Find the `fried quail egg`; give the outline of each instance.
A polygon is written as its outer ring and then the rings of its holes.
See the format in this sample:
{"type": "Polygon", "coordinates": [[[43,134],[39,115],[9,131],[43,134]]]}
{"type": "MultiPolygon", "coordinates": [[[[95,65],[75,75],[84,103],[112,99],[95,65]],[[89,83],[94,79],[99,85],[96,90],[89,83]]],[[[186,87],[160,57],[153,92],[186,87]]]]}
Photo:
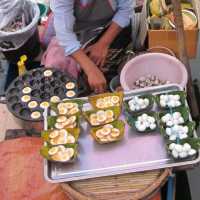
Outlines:
{"type": "Polygon", "coordinates": [[[41,113],[38,111],[33,112],[31,114],[31,118],[34,119],[39,119],[41,117],[41,113]]]}
{"type": "Polygon", "coordinates": [[[32,89],[30,87],[26,87],[21,91],[25,94],[27,94],[31,93],[32,89]]]}
{"type": "Polygon", "coordinates": [[[60,108],[59,110],[59,114],[64,115],[66,115],[68,113],[68,109],[63,107],[64,108],[60,108]]]}
{"type": "Polygon", "coordinates": [[[118,104],[120,100],[119,96],[112,96],[111,98],[111,102],[114,104],[118,104]]]}
{"type": "Polygon", "coordinates": [[[74,84],[76,83],[70,82],[66,84],[66,89],[70,90],[75,88],[76,85],[74,84]]]}
{"type": "Polygon", "coordinates": [[[112,124],[107,124],[103,126],[106,128],[114,129],[112,128],[114,128],[112,124]]]}
{"type": "Polygon", "coordinates": [[[75,137],[71,135],[70,134],[67,138],[67,143],[73,144],[77,141],[75,141],[75,137]]]}
{"type": "Polygon", "coordinates": [[[74,107],[74,103],[66,102],[68,103],[64,103],[65,107],[68,109],[72,109],[74,107]]]}
{"type": "Polygon", "coordinates": [[[66,96],[70,98],[74,97],[76,95],[75,91],[71,90],[70,90],[66,92],[66,96]]]}
{"type": "Polygon", "coordinates": [[[101,134],[104,136],[106,136],[110,134],[111,133],[111,129],[109,128],[105,128],[104,126],[101,130],[101,134]]]}
{"type": "Polygon", "coordinates": [[[120,130],[116,128],[113,128],[111,134],[112,137],[115,138],[120,136],[120,130]]]}
{"type": "Polygon", "coordinates": [[[53,72],[50,70],[45,70],[44,72],[44,76],[47,77],[49,77],[53,75],[53,72]]]}
{"type": "Polygon", "coordinates": [[[105,114],[101,115],[103,114],[98,115],[97,113],[97,121],[100,123],[102,123],[106,121],[107,119],[106,115],[105,114]]]}
{"type": "Polygon", "coordinates": [[[61,123],[65,122],[67,119],[67,117],[65,116],[59,116],[56,121],[56,122],[61,123]]]}
{"type": "Polygon", "coordinates": [[[74,124],[76,121],[77,117],[76,116],[72,116],[68,119],[70,120],[70,124],[74,124]]]}
{"type": "Polygon", "coordinates": [[[28,107],[31,109],[35,108],[39,105],[38,104],[36,101],[32,101],[28,103],[28,107]]]}
{"type": "Polygon", "coordinates": [[[63,123],[55,123],[55,128],[59,129],[63,129],[64,127],[63,123]]]}
{"type": "Polygon", "coordinates": [[[73,115],[79,112],[79,108],[75,107],[71,109],[68,113],[69,115],[73,115]]]}
{"type": "Polygon", "coordinates": [[[96,137],[100,139],[104,137],[102,133],[102,130],[100,129],[96,131],[96,137]]]}
{"type": "Polygon", "coordinates": [[[51,156],[56,154],[59,150],[59,148],[57,147],[53,147],[49,149],[48,154],[51,156]]]}
{"type": "Polygon", "coordinates": [[[50,100],[52,103],[58,103],[60,100],[61,99],[57,96],[52,96],[50,100]]]}
{"type": "Polygon", "coordinates": [[[70,157],[71,159],[73,157],[75,152],[73,148],[67,148],[66,151],[70,157]]]}
{"type": "Polygon", "coordinates": [[[46,101],[45,101],[41,103],[40,106],[42,109],[45,109],[49,107],[49,103],[46,101]]]}
{"type": "Polygon", "coordinates": [[[53,139],[57,137],[59,135],[59,131],[57,130],[52,131],[49,135],[49,138],[53,139]]]}
{"type": "Polygon", "coordinates": [[[114,116],[114,112],[111,110],[106,110],[105,113],[107,118],[113,118],[114,116]]]}
{"type": "Polygon", "coordinates": [[[24,95],[23,97],[22,95],[21,101],[26,103],[30,101],[31,99],[32,98],[28,95],[24,95]]]}

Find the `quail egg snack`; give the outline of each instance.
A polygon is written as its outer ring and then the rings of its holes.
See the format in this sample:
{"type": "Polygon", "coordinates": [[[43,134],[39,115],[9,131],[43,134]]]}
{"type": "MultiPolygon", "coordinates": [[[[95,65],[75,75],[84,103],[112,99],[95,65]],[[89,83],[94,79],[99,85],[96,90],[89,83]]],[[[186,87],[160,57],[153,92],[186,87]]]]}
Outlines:
{"type": "Polygon", "coordinates": [[[149,115],[145,113],[141,115],[140,115],[136,118],[135,125],[136,130],[139,132],[154,131],[157,127],[156,120],[154,116],[149,115]]]}
{"type": "Polygon", "coordinates": [[[40,151],[41,155],[47,159],[52,161],[61,162],[70,162],[74,160],[74,159],[77,155],[77,145],[60,145],[56,146],[47,147],[49,146],[43,146],[43,147],[40,151]]]}
{"type": "Polygon", "coordinates": [[[153,102],[152,97],[148,96],[150,97],[144,96],[135,96],[133,97],[129,100],[125,101],[125,106],[127,111],[130,112],[137,112],[150,108],[153,104],[153,102]],[[128,106],[128,110],[127,108],[128,106]]]}
{"type": "Polygon", "coordinates": [[[182,105],[181,98],[182,97],[178,94],[168,94],[170,95],[166,94],[162,94],[164,95],[160,95],[159,99],[160,97],[160,99],[159,103],[162,109],[163,108],[176,108],[182,105]]]}
{"type": "Polygon", "coordinates": [[[187,158],[193,156],[195,156],[197,153],[197,151],[191,147],[192,146],[188,143],[181,144],[171,143],[168,148],[169,148],[170,153],[174,159],[182,159],[187,158]]]}
{"type": "Polygon", "coordinates": [[[164,114],[161,118],[161,122],[165,124],[166,126],[171,127],[175,125],[179,125],[184,123],[187,121],[185,121],[183,116],[181,112],[174,112],[172,113],[168,113],[164,114]]]}
{"type": "Polygon", "coordinates": [[[91,104],[92,104],[94,108],[101,109],[105,109],[110,107],[121,106],[122,101],[123,97],[123,93],[121,92],[118,92],[114,93],[106,93],[102,95],[92,96],[94,97],[89,97],[89,100],[91,104]]]}
{"type": "Polygon", "coordinates": [[[189,130],[188,126],[179,125],[175,125],[171,127],[167,127],[166,129],[166,133],[169,138],[169,140],[174,141],[178,139],[183,140],[181,139],[186,139],[188,136],[189,130]]]}
{"type": "MultiPolygon", "coordinates": [[[[77,97],[78,93],[77,88],[78,90],[77,81],[70,77],[66,74],[58,70],[49,68],[35,68],[37,69],[30,70],[13,80],[6,92],[6,98],[10,101],[8,101],[7,105],[9,109],[17,118],[28,121],[42,121],[43,117],[43,113],[44,109],[49,108],[52,104],[56,104],[67,98],[73,98],[77,97]]],[[[70,112],[73,114],[77,112],[77,108],[73,108],[70,112]]]]}
{"type": "Polygon", "coordinates": [[[107,143],[116,142],[114,141],[118,141],[123,138],[124,132],[124,125],[123,121],[116,121],[113,123],[104,125],[103,127],[99,128],[94,128],[90,131],[97,142],[102,144],[107,143]]]}
{"type": "Polygon", "coordinates": [[[75,102],[72,102],[69,101],[65,102],[61,102],[56,105],[57,106],[56,109],[58,113],[58,114],[63,115],[75,115],[79,113],[80,113],[79,104],[75,102]]]}
{"type": "MultiPolygon", "coordinates": [[[[113,122],[117,117],[115,112],[114,109],[108,109],[106,110],[89,111],[86,111],[84,114],[86,118],[89,122],[91,125],[92,126],[99,126],[113,122]]],[[[120,107],[118,111],[120,114],[120,107]]]]}
{"type": "Polygon", "coordinates": [[[56,123],[54,124],[54,128],[58,129],[62,129],[64,128],[66,129],[69,128],[67,129],[72,128],[70,129],[76,128],[78,124],[77,123],[77,116],[69,116],[71,117],[63,116],[57,116],[56,119],[56,123]]]}
{"type": "Polygon", "coordinates": [[[80,131],[77,127],[76,129],[69,129],[71,130],[63,129],[55,129],[47,131],[44,131],[42,134],[42,138],[46,141],[51,145],[74,144],[77,142],[79,135],[80,131]]]}

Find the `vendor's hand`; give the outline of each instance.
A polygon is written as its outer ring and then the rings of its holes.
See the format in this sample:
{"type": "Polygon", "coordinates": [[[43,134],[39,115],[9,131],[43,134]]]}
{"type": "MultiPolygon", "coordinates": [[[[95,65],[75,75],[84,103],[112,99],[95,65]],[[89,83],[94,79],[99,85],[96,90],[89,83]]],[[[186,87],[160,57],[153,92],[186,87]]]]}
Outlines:
{"type": "Polygon", "coordinates": [[[94,90],[95,93],[103,93],[105,91],[106,87],[106,80],[102,72],[95,66],[96,67],[91,68],[90,72],[87,74],[88,78],[88,82],[92,90],[94,90]]]}
{"type": "Polygon", "coordinates": [[[101,42],[99,42],[95,43],[95,44],[88,47],[87,47],[85,51],[90,58],[98,67],[103,68],[107,57],[108,51],[108,49],[109,47],[101,42]]]}

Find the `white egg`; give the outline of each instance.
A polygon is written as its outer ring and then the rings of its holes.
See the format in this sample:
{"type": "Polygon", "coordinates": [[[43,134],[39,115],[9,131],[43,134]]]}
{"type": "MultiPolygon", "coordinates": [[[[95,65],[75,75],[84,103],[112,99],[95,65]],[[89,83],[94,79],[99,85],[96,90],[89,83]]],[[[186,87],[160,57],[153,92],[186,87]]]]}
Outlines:
{"type": "Polygon", "coordinates": [[[174,158],[178,158],[179,154],[178,153],[174,148],[172,151],[172,155],[174,158]]]}
{"type": "Polygon", "coordinates": [[[196,150],[195,149],[191,149],[188,153],[191,157],[192,156],[196,154],[196,150]]]}
{"type": "Polygon", "coordinates": [[[139,111],[140,110],[140,106],[138,105],[136,105],[135,108],[136,111],[139,111]]]}
{"type": "Polygon", "coordinates": [[[169,140],[173,141],[177,139],[175,138],[177,138],[175,134],[171,134],[173,135],[170,135],[169,140]]]}
{"type": "Polygon", "coordinates": [[[179,119],[181,116],[182,115],[178,112],[174,112],[173,115],[174,120],[175,119],[179,119]]]}
{"type": "Polygon", "coordinates": [[[150,129],[152,130],[156,129],[156,125],[157,124],[153,123],[151,124],[150,125],[150,129]]]}
{"type": "Polygon", "coordinates": [[[146,114],[142,114],[142,116],[143,120],[147,120],[148,119],[148,115],[146,114]]]}
{"type": "Polygon", "coordinates": [[[173,123],[175,125],[179,124],[179,122],[176,118],[175,120],[174,118],[173,123]]]}
{"type": "Polygon", "coordinates": [[[168,103],[168,106],[174,108],[175,106],[175,102],[176,101],[172,100],[168,103]]]}
{"type": "Polygon", "coordinates": [[[136,121],[135,125],[137,129],[140,127],[142,123],[140,121],[136,121]]]}
{"type": "Polygon", "coordinates": [[[178,121],[180,123],[178,124],[183,124],[184,122],[184,118],[182,117],[180,117],[178,121]]]}
{"type": "Polygon", "coordinates": [[[177,132],[179,131],[179,126],[178,125],[174,125],[172,128],[172,131],[176,133],[177,132]]]}
{"type": "Polygon", "coordinates": [[[181,158],[186,158],[188,156],[187,152],[183,152],[185,151],[181,152],[180,151],[179,156],[181,158]]]}
{"type": "Polygon", "coordinates": [[[160,103],[161,107],[166,107],[166,102],[164,100],[160,100],[160,103]]]}
{"type": "Polygon", "coordinates": [[[145,98],[144,101],[145,105],[148,106],[149,104],[149,99],[145,98]]]}
{"type": "Polygon", "coordinates": [[[169,137],[172,133],[172,129],[170,128],[166,128],[166,133],[169,137]]]}
{"type": "Polygon", "coordinates": [[[155,121],[156,121],[154,117],[150,117],[149,122],[151,123],[155,123],[155,121]]]}
{"type": "Polygon", "coordinates": [[[179,137],[182,141],[182,139],[186,139],[188,137],[187,134],[179,134],[179,137]]]}
{"type": "Polygon", "coordinates": [[[165,95],[160,95],[160,99],[163,100],[165,99],[165,95]]]}
{"type": "Polygon", "coordinates": [[[143,121],[143,119],[140,115],[137,119],[139,121],[143,121]]]}
{"type": "Polygon", "coordinates": [[[164,116],[166,116],[166,121],[168,121],[172,119],[172,116],[168,113],[164,116]]]}
{"type": "Polygon", "coordinates": [[[176,151],[180,153],[181,151],[182,153],[182,145],[178,144],[177,143],[175,147],[174,147],[176,151]]]}
{"type": "Polygon", "coordinates": [[[138,102],[138,103],[141,107],[144,103],[144,100],[143,99],[139,99],[138,102]]]}
{"type": "Polygon", "coordinates": [[[170,127],[173,126],[173,122],[170,120],[171,121],[167,121],[166,125],[170,127]]]}
{"type": "Polygon", "coordinates": [[[174,100],[178,101],[179,99],[180,101],[180,96],[178,95],[174,95],[174,100]]]}
{"type": "Polygon", "coordinates": [[[135,111],[136,109],[135,105],[131,105],[130,108],[131,111],[135,111]]]}
{"type": "Polygon", "coordinates": [[[169,146],[169,149],[172,150],[175,148],[176,144],[175,143],[171,143],[169,146]]]}
{"type": "Polygon", "coordinates": [[[189,128],[186,126],[183,127],[183,131],[186,135],[189,131],[189,128]]]}
{"type": "Polygon", "coordinates": [[[176,101],[175,104],[176,108],[177,107],[181,106],[181,102],[180,101],[176,101]]]}
{"type": "Polygon", "coordinates": [[[145,124],[141,124],[138,128],[138,130],[142,132],[146,130],[146,128],[145,124]]]}
{"type": "Polygon", "coordinates": [[[190,151],[191,149],[191,145],[187,143],[186,142],[183,146],[183,147],[186,151],[190,151]]]}
{"type": "Polygon", "coordinates": [[[167,121],[166,116],[164,116],[161,118],[162,122],[166,123],[167,121]]]}

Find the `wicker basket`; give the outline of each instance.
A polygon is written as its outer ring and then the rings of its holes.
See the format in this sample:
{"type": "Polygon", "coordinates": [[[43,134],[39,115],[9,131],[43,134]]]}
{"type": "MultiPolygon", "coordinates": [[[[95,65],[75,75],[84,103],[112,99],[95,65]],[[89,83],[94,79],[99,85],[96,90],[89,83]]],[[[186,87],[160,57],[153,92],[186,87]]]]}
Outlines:
{"type": "Polygon", "coordinates": [[[166,181],[171,171],[170,169],[160,170],[141,173],[136,173],[121,175],[91,179],[82,181],[72,182],[69,184],[60,184],[70,199],[75,200],[107,200],[111,199],[118,200],[135,200],[148,199],[152,197],[163,185],[166,181]]]}

